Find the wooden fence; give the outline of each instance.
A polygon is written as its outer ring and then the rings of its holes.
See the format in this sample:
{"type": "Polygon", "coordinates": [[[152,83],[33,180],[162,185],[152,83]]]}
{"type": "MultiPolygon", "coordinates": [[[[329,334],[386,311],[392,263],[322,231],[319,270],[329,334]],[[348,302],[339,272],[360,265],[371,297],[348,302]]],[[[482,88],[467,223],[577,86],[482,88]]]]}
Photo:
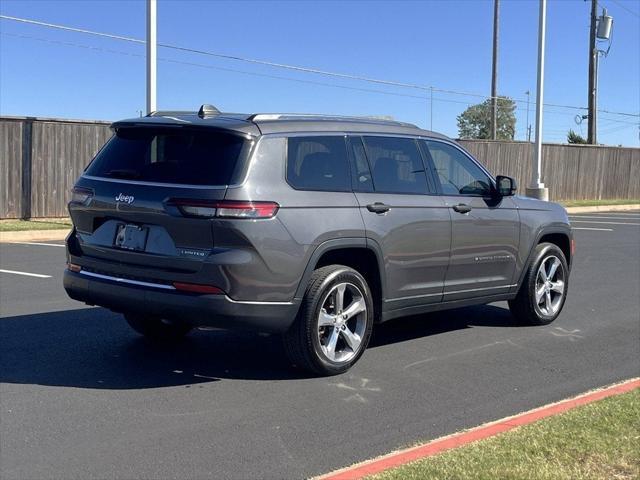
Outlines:
{"type": "Polygon", "coordinates": [[[69,198],[69,191],[86,165],[111,135],[108,122],[99,122],[30,118],[0,117],[0,218],[19,218],[62,217],[67,215],[66,204],[69,198]]]}
{"type": "MultiPolygon", "coordinates": [[[[15,117],[0,117],[0,218],[20,218],[59,217],[67,215],[66,205],[70,189],[85,166],[111,135],[108,122],[101,122],[15,117]]],[[[543,171],[542,180],[549,189],[551,200],[608,199],[640,199],[640,149],[633,148],[545,144],[543,150],[543,171]]],[[[461,140],[461,144],[495,174],[504,174],[516,178],[522,193],[530,180],[531,172],[532,144],[524,142],[504,142],[461,140]]]]}
{"type": "MultiPolygon", "coordinates": [[[[635,148],[576,145],[544,144],[542,164],[543,168],[542,180],[549,189],[550,200],[568,200],[640,199],[640,148],[635,148]]],[[[518,182],[520,192],[524,193],[525,187],[531,182],[533,145],[526,142],[502,142],[471,140],[460,140],[461,144],[493,173],[507,175],[515,178],[518,182]]]]}

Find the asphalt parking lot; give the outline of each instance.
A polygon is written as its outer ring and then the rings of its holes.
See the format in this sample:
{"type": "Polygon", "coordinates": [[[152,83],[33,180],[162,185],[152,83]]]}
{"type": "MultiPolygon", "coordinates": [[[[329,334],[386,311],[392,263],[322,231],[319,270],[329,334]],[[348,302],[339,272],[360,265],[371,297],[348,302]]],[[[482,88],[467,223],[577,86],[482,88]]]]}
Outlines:
{"type": "Polygon", "coordinates": [[[401,319],[376,328],[370,349],[348,374],[330,378],[308,378],[288,367],[278,338],[244,333],[200,330],[174,347],[153,346],[131,331],[120,316],[100,308],[90,308],[68,299],[61,285],[65,254],[60,242],[37,244],[0,244],[0,478],[79,478],[300,478],[316,475],[422,440],[426,440],[558,400],[640,374],[640,211],[571,215],[577,246],[567,303],[558,321],[546,327],[516,326],[503,303],[401,319]]]}

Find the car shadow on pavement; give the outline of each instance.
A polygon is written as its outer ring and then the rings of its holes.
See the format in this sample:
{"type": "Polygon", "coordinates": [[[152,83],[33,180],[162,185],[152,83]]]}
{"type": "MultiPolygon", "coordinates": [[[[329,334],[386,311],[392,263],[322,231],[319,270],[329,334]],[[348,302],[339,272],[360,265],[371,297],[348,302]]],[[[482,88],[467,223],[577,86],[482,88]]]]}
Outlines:
{"type": "Polygon", "coordinates": [[[369,346],[371,348],[439,334],[456,330],[474,327],[520,327],[507,308],[494,305],[481,305],[406,317],[397,318],[375,326],[369,346]]]}
{"type": "MultiPolygon", "coordinates": [[[[154,344],[139,336],[131,330],[121,316],[101,308],[82,309],[0,318],[0,382],[99,389],[136,389],[199,384],[227,379],[262,380],[288,380],[309,378],[308,374],[291,367],[286,358],[279,336],[217,330],[196,331],[175,344],[154,344]]],[[[514,322],[506,309],[493,306],[480,306],[426,315],[402,318],[375,327],[370,348],[475,326],[513,326],[514,322]]]]}

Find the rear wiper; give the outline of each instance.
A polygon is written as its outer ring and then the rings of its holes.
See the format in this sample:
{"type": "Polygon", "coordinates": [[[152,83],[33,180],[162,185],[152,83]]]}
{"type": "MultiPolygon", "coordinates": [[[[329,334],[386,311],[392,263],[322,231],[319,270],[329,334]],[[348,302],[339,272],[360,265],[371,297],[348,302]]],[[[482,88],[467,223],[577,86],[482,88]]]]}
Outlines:
{"type": "Polygon", "coordinates": [[[105,173],[107,174],[105,175],[117,178],[128,179],[136,179],[140,178],[140,174],[138,171],[131,169],[113,169],[105,173]]]}

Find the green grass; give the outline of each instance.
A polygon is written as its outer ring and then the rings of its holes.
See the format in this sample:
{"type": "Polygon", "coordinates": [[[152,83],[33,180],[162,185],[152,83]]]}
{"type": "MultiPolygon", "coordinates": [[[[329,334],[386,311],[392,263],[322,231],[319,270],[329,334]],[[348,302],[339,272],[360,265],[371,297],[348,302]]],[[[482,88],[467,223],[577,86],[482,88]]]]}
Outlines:
{"type": "Polygon", "coordinates": [[[427,458],[368,478],[372,480],[462,479],[477,480],[509,479],[550,480],[627,480],[640,478],[640,388],[629,393],[604,399],[505,433],[427,458]]]}
{"type": "Polygon", "coordinates": [[[620,205],[639,204],[640,206],[640,199],[610,199],[606,200],[574,200],[560,201],[561,204],[566,207],[596,206],[620,205]]]}
{"type": "Polygon", "coordinates": [[[31,220],[27,221],[23,220],[0,220],[0,232],[24,231],[41,230],[51,230],[70,229],[72,225],[69,219],[49,219],[45,220],[31,220]]]}

